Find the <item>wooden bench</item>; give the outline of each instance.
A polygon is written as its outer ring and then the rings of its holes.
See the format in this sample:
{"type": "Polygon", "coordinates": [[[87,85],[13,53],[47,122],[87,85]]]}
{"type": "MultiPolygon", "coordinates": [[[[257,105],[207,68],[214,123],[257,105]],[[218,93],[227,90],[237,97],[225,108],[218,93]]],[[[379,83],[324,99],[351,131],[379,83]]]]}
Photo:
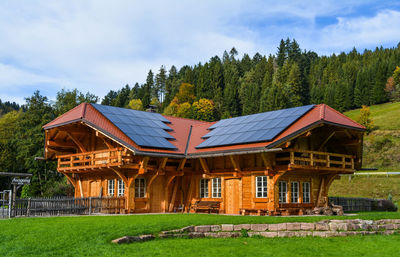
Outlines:
{"type": "Polygon", "coordinates": [[[220,202],[218,201],[206,201],[198,200],[193,204],[191,205],[190,209],[194,210],[194,212],[202,211],[206,211],[210,214],[213,210],[214,211],[217,213],[219,213],[220,206],[220,202]]]}
{"type": "Polygon", "coordinates": [[[251,213],[255,213],[259,216],[264,216],[269,214],[267,213],[269,213],[267,209],[263,209],[247,208],[241,208],[240,211],[241,215],[250,215],[251,213]]]}

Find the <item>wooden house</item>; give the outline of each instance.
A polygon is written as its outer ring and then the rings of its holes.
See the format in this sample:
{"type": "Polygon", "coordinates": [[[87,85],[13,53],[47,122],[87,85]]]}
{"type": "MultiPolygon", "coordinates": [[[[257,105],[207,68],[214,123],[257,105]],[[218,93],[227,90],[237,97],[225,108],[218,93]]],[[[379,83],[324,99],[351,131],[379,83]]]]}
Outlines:
{"type": "Polygon", "coordinates": [[[187,211],[206,209],[229,214],[252,213],[278,214],[282,212],[296,214],[315,207],[327,205],[328,190],[332,182],[342,174],[351,174],[362,165],[362,146],[364,127],[324,104],[299,107],[227,119],[216,122],[205,122],[115,107],[83,103],[44,126],[45,134],[45,158],[58,161],[58,172],[64,174],[75,189],[75,197],[116,197],[124,200],[124,207],[120,211],[126,213],[149,212],[172,212],[178,208],[187,211]]]}

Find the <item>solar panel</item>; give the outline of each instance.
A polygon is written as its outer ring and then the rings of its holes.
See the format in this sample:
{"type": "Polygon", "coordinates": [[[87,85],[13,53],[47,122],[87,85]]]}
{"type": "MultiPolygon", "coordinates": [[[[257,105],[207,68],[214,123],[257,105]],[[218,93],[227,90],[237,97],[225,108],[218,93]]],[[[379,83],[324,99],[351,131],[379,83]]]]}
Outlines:
{"type": "Polygon", "coordinates": [[[165,131],[174,131],[164,123],[172,123],[160,114],[140,111],[110,106],[95,104],[91,104],[101,113],[139,146],[146,147],[168,149],[178,149],[167,140],[174,140],[175,138],[165,131]]]}
{"type": "Polygon", "coordinates": [[[201,148],[222,146],[229,145],[271,141],[283,131],[306,113],[312,109],[315,105],[306,105],[308,106],[297,107],[250,115],[228,119],[225,119],[218,122],[209,127],[210,132],[201,138],[207,139],[200,144],[195,148],[201,148]]]}

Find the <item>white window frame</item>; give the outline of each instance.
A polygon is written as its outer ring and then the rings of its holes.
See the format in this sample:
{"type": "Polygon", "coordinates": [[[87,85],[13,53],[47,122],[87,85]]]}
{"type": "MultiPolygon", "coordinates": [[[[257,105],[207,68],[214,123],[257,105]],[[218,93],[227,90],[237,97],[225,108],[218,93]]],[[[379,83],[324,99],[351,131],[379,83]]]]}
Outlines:
{"type": "Polygon", "coordinates": [[[212,198],[221,198],[221,178],[219,177],[217,178],[213,178],[212,181],[212,198]]]}
{"type": "Polygon", "coordinates": [[[268,188],[267,183],[268,183],[267,176],[256,176],[255,182],[256,188],[256,198],[267,198],[268,196],[268,191],[267,193],[268,188]]]}
{"type": "Polygon", "coordinates": [[[115,180],[113,179],[109,179],[108,182],[108,196],[114,196],[115,192],[115,180]]]}
{"type": "Polygon", "coordinates": [[[279,181],[279,203],[287,203],[287,181],[279,181]],[[283,191],[282,192],[283,187],[283,185],[285,190],[283,191]]]}
{"type": "Polygon", "coordinates": [[[291,199],[291,203],[299,203],[299,182],[297,181],[293,181],[289,184],[291,184],[291,196],[290,201],[291,199]]]}
{"type": "Polygon", "coordinates": [[[303,192],[303,203],[310,203],[311,201],[311,183],[309,182],[303,182],[302,184],[303,188],[302,186],[303,192]],[[306,185],[308,186],[305,186],[306,185]]]}
{"type": "Polygon", "coordinates": [[[125,184],[123,180],[122,179],[118,179],[118,196],[121,197],[119,196],[124,196],[125,192],[125,184]]]}
{"type": "Polygon", "coordinates": [[[200,191],[199,189],[200,196],[198,197],[203,198],[209,198],[209,181],[211,180],[207,179],[200,179],[200,191]]]}
{"type": "Polygon", "coordinates": [[[145,198],[146,194],[146,182],[145,178],[136,178],[135,181],[135,198],[145,198]]]}

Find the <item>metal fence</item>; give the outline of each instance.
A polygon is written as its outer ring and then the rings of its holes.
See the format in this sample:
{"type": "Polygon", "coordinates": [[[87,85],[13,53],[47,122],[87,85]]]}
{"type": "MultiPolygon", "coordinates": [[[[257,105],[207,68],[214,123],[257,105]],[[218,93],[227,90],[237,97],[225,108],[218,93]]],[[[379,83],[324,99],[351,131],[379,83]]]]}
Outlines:
{"type": "Polygon", "coordinates": [[[30,216],[49,216],[72,215],[89,215],[95,213],[122,213],[125,209],[125,198],[121,197],[103,198],[98,197],[80,198],[66,198],[17,198],[12,204],[11,213],[11,217],[30,216]]]}
{"type": "Polygon", "coordinates": [[[0,191],[0,218],[9,218],[11,215],[11,208],[10,210],[11,202],[11,196],[12,198],[11,190],[3,190],[5,191],[0,191]]]}
{"type": "Polygon", "coordinates": [[[372,211],[376,210],[377,202],[379,200],[368,198],[361,198],[341,197],[329,197],[329,202],[338,205],[342,206],[344,212],[355,212],[368,211],[372,211]]]}

